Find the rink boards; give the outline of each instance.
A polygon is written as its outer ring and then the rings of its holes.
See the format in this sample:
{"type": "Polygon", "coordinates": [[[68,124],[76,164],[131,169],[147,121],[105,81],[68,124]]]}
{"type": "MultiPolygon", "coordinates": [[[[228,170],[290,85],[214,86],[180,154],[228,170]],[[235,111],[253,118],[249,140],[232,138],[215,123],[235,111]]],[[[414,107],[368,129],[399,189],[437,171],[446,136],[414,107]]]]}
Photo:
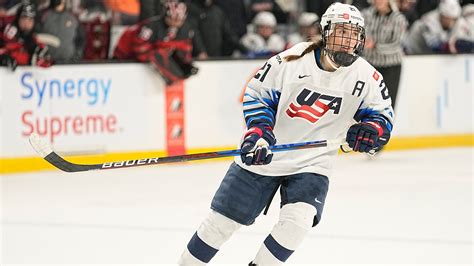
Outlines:
{"type": "MultiPolygon", "coordinates": [[[[8,173],[40,170],[51,167],[38,158],[27,142],[27,137],[32,132],[36,132],[50,142],[59,153],[72,156],[75,162],[96,162],[161,156],[178,147],[177,151],[196,152],[232,148],[239,142],[244,125],[242,115],[241,100],[245,83],[264,62],[263,60],[219,61],[197,62],[200,72],[175,88],[166,88],[160,77],[147,65],[131,63],[123,64],[99,64],[54,66],[48,69],[25,67],[19,67],[14,73],[0,68],[0,138],[1,144],[0,173],[8,173]]],[[[403,65],[393,138],[387,149],[403,149],[473,145],[473,124],[472,112],[474,65],[474,55],[454,56],[421,56],[406,58],[403,65]]]]}

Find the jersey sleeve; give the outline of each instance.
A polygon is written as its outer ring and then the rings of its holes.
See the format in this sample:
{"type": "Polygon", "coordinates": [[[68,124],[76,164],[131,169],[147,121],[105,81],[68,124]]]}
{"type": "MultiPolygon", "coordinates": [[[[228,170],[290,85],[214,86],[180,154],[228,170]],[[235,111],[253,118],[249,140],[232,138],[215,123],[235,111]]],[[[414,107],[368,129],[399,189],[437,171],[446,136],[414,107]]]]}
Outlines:
{"type": "Polygon", "coordinates": [[[268,60],[257,72],[253,78],[248,82],[243,99],[243,112],[247,127],[250,128],[256,125],[267,126],[273,128],[275,123],[275,117],[281,93],[281,82],[280,73],[283,63],[279,54],[268,60]]]}
{"type": "Polygon", "coordinates": [[[373,74],[368,83],[368,91],[360,105],[354,117],[357,122],[365,122],[372,121],[380,123],[386,126],[386,127],[391,133],[393,126],[394,116],[394,112],[391,103],[391,99],[387,87],[381,74],[374,70],[373,74]]]}

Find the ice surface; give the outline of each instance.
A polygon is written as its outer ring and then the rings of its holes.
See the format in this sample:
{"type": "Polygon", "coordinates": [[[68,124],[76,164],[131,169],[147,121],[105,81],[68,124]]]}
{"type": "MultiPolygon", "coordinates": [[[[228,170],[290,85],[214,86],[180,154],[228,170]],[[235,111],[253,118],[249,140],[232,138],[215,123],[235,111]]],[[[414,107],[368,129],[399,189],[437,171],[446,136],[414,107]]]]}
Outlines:
{"type": "MultiPolygon", "coordinates": [[[[69,174],[58,171],[29,174],[5,175],[1,177],[1,265],[16,264],[131,264],[174,264],[201,221],[208,214],[210,201],[230,162],[214,162],[165,165],[150,167],[69,174]]],[[[473,265],[473,148],[453,148],[383,153],[371,160],[361,155],[340,155],[336,162],[321,224],[313,229],[300,248],[290,257],[288,264],[332,265],[337,264],[372,264],[376,265],[397,264],[460,264],[473,265]]],[[[243,228],[226,243],[214,259],[212,264],[233,264],[246,265],[252,258],[278,218],[278,197],[276,197],[267,216],[260,216],[254,225],[243,228]]]]}

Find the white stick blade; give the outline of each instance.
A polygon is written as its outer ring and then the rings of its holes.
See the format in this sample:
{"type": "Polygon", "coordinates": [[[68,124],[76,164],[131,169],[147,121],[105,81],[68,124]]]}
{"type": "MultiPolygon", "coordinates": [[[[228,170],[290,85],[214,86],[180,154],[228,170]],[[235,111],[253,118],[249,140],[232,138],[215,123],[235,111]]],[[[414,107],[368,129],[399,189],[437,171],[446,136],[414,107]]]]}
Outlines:
{"type": "Polygon", "coordinates": [[[57,37],[51,34],[39,33],[40,34],[36,34],[36,38],[42,43],[49,46],[57,48],[59,48],[61,44],[61,40],[57,37]]]}
{"type": "Polygon", "coordinates": [[[53,152],[49,144],[40,138],[38,134],[34,133],[32,133],[29,138],[29,141],[34,150],[41,156],[44,158],[45,157],[52,152],[53,152]]]}

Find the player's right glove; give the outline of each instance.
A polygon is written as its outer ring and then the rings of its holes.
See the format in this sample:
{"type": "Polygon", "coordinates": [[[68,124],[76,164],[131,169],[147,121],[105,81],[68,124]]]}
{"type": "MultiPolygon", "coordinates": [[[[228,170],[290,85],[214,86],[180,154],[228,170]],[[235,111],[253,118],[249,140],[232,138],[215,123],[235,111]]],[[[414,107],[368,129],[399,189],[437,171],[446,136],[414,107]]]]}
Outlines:
{"type": "Polygon", "coordinates": [[[243,163],[247,165],[263,165],[268,164],[272,161],[273,153],[268,147],[275,144],[276,140],[271,127],[267,126],[258,126],[258,125],[250,128],[246,133],[243,141],[241,145],[241,158],[243,163]]]}
{"type": "Polygon", "coordinates": [[[371,121],[366,122],[362,122],[352,125],[349,129],[347,133],[346,140],[350,148],[357,152],[363,152],[367,153],[373,151],[379,151],[388,141],[390,137],[390,132],[385,125],[377,122],[371,121]]]}

